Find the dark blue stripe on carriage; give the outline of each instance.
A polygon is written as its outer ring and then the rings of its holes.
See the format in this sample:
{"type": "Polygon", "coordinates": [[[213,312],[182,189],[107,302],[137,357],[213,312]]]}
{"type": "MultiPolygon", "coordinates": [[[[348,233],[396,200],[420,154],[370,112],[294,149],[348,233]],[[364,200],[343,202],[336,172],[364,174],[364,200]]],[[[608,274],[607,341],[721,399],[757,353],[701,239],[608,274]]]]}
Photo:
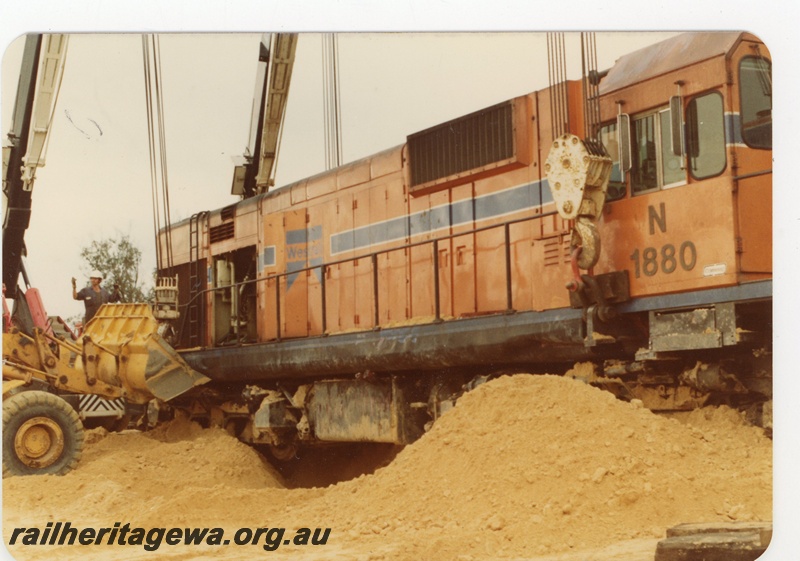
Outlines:
{"type": "Polygon", "coordinates": [[[539,207],[553,200],[546,180],[523,185],[477,198],[460,201],[409,215],[335,234],[330,237],[331,255],[404,239],[411,236],[430,233],[440,229],[498,217],[510,213],[539,207]]]}
{"type": "Polygon", "coordinates": [[[452,216],[453,224],[459,225],[474,221],[474,200],[472,199],[454,202],[450,205],[452,216]]]}
{"type": "Polygon", "coordinates": [[[412,236],[428,233],[443,228],[447,228],[451,226],[450,213],[451,205],[446,205],[415,213],[409,216],[410,230],[412,236]]]}
{"type": "Polygon", "coordinates": [[[287,230],[285,234],[286,243],[287,245],[300,244],[304,244],[314,242],[322,238],[322,225],[318,225],[302,229],[294,230],[287,230]]]}
{"type": "Polygon", "coordinates": [[[525,185],[519,187],[499,192],[483,197],[475,199],[475,212],[476,220],[480,220],[492,218],[521,210],[540,206],[542,203],[539,182],[525,185]]]}

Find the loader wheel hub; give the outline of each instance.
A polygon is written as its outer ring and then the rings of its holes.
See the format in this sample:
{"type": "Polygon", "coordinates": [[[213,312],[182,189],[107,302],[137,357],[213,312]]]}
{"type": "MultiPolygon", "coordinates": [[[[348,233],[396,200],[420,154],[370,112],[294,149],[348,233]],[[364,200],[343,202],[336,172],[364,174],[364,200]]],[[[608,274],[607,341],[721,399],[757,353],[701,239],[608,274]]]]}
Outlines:
{"type": "Polygon", "coordinates": [[[21,425],[15,436],[14,442],[17,455],[21,461],[30,467],[38,468],[45,467],[55,462],[60,456],[64,448],[64,435],[60,426],[51,419],[44,417],[33,417],[21,425]]]}

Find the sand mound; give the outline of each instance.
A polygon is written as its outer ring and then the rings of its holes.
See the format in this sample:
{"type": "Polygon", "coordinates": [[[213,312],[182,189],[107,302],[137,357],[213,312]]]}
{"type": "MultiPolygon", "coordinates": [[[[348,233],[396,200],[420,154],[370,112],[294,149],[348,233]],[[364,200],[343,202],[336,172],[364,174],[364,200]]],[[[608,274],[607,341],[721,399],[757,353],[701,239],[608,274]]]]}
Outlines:
{"type": "MultiPolygon", "coordinates": [[[[723,520],[767,520],[771,518],[771,443],[758,429],[744,425],[735,411],[723,410],[696,414],[687,424],[659,417],[576,380],[561,377],[520,375],[497,378],[466,395],[420,441],[402,451],[392,464],[371,474],[324,489],[283,489],[280,479],[252,450],[221,431],[175,424],[148,435],[133,433],[107,435],[89,445],[85,459],[76,471],[63,477],[10,478],[4,482],[6,522],[54,520],[86,518],[106,525],[120,519],[155,525],[330,527],[333,533],[327,550],[316,553],[349,552],[343,559],[422,559],[481,559],[538,555],[601,548],[622,540],[662,538],[665,528],[678,523],[723,520]]],[[[287,556],[308,555],[308,550],[285,548],[287,556]]]]}
{"type": "MultiPolygon", "coordinates": [[[[224,485],[232,489],[283,488],[281,476],[251,448],[219,429],[204,430],[194,423],[175,421],[149,433],[134,432],[108,433],[102,428],[89,431],[86,447],[79,468],[63,476],[12,477],[4,481],[4,507],[17,512],[45,508],[50,512],[63,512],[63,519],[117,520],[120,515],[151,518],[148,514],[161,512],[163,503],[175,494],[186,493],[201,495],[204,490],[224,485]]],[[[163,512],[167,517],[175,513],[163,512]]]]}
{"type": "MultiPolygon", "coordinates": [[[[620,539],[663,536],[665,527],[684,521],[771,519],[771,444],[756,428],[730,423],[730,416],[723,415],[723,431],[703,430],[666,419],[614,399],[610,394],[572,380],[551,376],[514,376],[497,379],[464,396],[419,442],[403,451],[389,467],[364,480],[340,484],[323,498],[327,508],[337,513],[344,525],[359,533],[404,534],[412,544],[421,543],[414,536],[431,531],[456,538],[434,538],[436,552],[483,552],[487,547],[498,556],[549,552],[606,545],[620,539]]],[[[430,545],[417,545],[422,556],[430,545]]]]}

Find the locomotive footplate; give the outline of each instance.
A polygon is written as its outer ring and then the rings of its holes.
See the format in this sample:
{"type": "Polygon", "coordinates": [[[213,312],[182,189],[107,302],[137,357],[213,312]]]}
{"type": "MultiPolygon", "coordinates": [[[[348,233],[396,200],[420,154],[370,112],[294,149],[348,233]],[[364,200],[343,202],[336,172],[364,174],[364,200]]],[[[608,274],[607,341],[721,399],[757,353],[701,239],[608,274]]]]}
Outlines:
{"type": "Polygon", "coordinates": [[[640,358],[648,358],[664,352],[720,348],[724,346],[731,346],[747,340],[750,333],[737,324],[736,303],[729,302],[682,310],[649,311],[650,341],[650,348],[640,353],[640,358]]]}

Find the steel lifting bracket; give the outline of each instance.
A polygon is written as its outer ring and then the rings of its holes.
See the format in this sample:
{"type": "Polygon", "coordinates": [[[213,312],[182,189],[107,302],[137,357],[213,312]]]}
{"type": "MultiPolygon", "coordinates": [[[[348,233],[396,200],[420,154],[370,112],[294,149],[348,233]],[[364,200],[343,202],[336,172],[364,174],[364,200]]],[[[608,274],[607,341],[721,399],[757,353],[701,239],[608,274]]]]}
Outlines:
{"type": "Polygon", "coordinates": [[[598,275],[585,274],[580,276],[580,282],[575,290],[570,289],[570,303],[573,308],[581,308],[585,310],[594,305],[604,309],[598,318],[602,321],[608,321],[614,317],[613,305],[628,301],[630,297],[629,281],[627,271],[617,271],[598,275]]]}
{"type": "MultiPolygon", "coordinates": [[[[597,342],[594,337],[595,332],[603,332],[600,328],[603,324],[610,324],[617,316],[615,305],[630,300],[629,281],[627,271],[617,271],[598,275],[584,274],[571,281],[568,286],[570,293],[570,303],[573,308],[583,309],[583,318],[587,328],[587,346],[594,346],[597,342]]],[[[603,341],[611,342],[613,341],[604,339],[603,341]]]]}

